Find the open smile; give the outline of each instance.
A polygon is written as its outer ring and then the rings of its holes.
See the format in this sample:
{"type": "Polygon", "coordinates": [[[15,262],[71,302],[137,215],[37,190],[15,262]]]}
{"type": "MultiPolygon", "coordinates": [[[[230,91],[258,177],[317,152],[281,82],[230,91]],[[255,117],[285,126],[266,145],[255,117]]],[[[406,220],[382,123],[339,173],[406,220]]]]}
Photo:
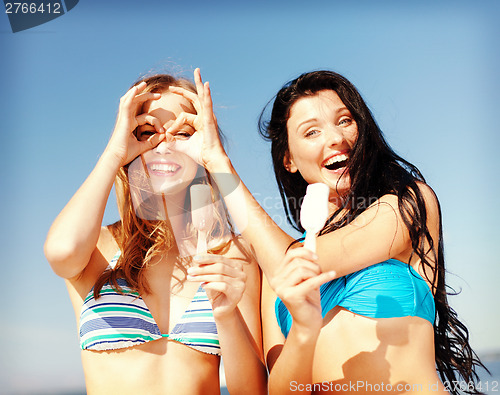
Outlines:
{"type": "Polygon", "coordinates": [[[176,163],[170,162],[154,162],[147,165],[149,173],[156,176],[161,177],[169,177],[175,175],[182,167],[176,163]]]}
{"type": "Polygon", "coordinates": [[[345,171],[348,162],[349,156],[349,152],[350,151],[346,150],[330,156],[322,162],[321,166],[327,169],[328,171],[336,173],[341,173],[345,171]]]}

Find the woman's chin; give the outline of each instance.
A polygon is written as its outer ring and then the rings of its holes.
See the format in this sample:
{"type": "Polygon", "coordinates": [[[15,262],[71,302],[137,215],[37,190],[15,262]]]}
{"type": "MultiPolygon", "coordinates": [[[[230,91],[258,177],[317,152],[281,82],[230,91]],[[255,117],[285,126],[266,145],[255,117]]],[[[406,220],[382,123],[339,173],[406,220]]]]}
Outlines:
{"type": "Polygon", "coordinates": [[[181,179],[173,180],[164,181],[160,183],[152,183],[153,192],[156,194],[171,195],[177,194],[183,191],[185,191],[189,183],[181,179]]]}

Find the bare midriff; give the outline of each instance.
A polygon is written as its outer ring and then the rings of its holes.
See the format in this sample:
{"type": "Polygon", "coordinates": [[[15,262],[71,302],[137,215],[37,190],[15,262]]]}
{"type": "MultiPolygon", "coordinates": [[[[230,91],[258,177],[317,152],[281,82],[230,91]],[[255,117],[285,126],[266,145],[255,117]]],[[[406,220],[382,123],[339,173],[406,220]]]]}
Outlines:
{"type": "Polygon", "coordinates": [[[195,350],[177,342],[163,338],[140,345],[124,349],[108,351],[82,351],[82,361],[86,379],[87,393],[92,395],[116,393],[123,394],[192,394],[220,394],[219,373],[219,356],[208,354],[195,350]]]}
{"type": "Polygon", "coordinates": [[[389,393],[447,394],[435,371],[433,325],[426,320],[418,317],[384,318],[372,319],[355,314],[337,306],[327,314],[316,346],[313,369],[313,383],[322,384],[312,388],[314,393],[348,393],[356,394],[384,392],[389,393]]]}

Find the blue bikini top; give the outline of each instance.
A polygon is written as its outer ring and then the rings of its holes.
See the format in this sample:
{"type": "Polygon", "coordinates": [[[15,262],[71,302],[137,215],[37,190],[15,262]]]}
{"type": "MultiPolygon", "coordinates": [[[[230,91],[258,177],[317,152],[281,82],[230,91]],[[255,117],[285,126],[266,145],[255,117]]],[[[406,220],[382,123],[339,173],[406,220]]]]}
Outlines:
{"type": "MultiPolygon", "coordinates": [[[[434,325],[435,315],[435,306],[432,293],[427,283],[410,265],[395,259],[390,259],[383,262],[369,266],[361,270],[333,280],[322,285],[320,289],[322,312],[323,317],[336,306],[340,306],[356,314],[371,318],[387,318],[413,316],[424,318],[434,325]]],[[[286,337],[290,330],[292,323],[292,317],[281,300],[277,298],[275,305],[275,313],[282,332],[286,337]]]]}

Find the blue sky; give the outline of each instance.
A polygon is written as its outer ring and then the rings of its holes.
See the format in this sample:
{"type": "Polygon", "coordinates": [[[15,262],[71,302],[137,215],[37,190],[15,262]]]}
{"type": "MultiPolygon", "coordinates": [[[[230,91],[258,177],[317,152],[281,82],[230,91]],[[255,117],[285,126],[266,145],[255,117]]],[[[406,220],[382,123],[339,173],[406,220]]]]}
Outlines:
{"type": "MultiPolygon", "coordinates": [[[[263,107],[285,82],[303,72],[325,68],[342,73],[356,85],[368,103],[387,138],[397,152],[420,168],[438,195],[442,204],[448,283],[463,292],[450,301],[469,328],[473,345],[481,354],[500,349],[500,299],[495,291],[500,272],[496,245],[500,239],[497,198],[500,194],[498,149],[500,142],[496,117],[500,95],[500,56],[498,47],[500,3],[493,1],[413,1],[346,2],[326,1],[276,1],[271,4],[264,2],[189,2],[184,5],[150,1],[82,1],[67,14],[39,27],[12,34],[5,14],[0,15],[0,45],[2,56],[0,67],[0,114],[3,142],[0,147],[4,169],[0,175],[2,215],[0,259],[2,263],[3,284],[2,323],[0,327],[0,387],[9,393],[44,393],[83,388],[83,380],[74,315],[62,280],[52,273],[42,251],[43,241],[52,221],[93,168],[113,128],[119,98],[136,78],[151,70],[190,75],[196,66],[211,83],[218,120],[229,141],[229,154],[244,181],[278,223],[285,223],[272,172],[268,144],[257,135],[257,119],[263,107]]],[[[104,220],[106,224],[118,219],[113,195],[104,220]]]]}

